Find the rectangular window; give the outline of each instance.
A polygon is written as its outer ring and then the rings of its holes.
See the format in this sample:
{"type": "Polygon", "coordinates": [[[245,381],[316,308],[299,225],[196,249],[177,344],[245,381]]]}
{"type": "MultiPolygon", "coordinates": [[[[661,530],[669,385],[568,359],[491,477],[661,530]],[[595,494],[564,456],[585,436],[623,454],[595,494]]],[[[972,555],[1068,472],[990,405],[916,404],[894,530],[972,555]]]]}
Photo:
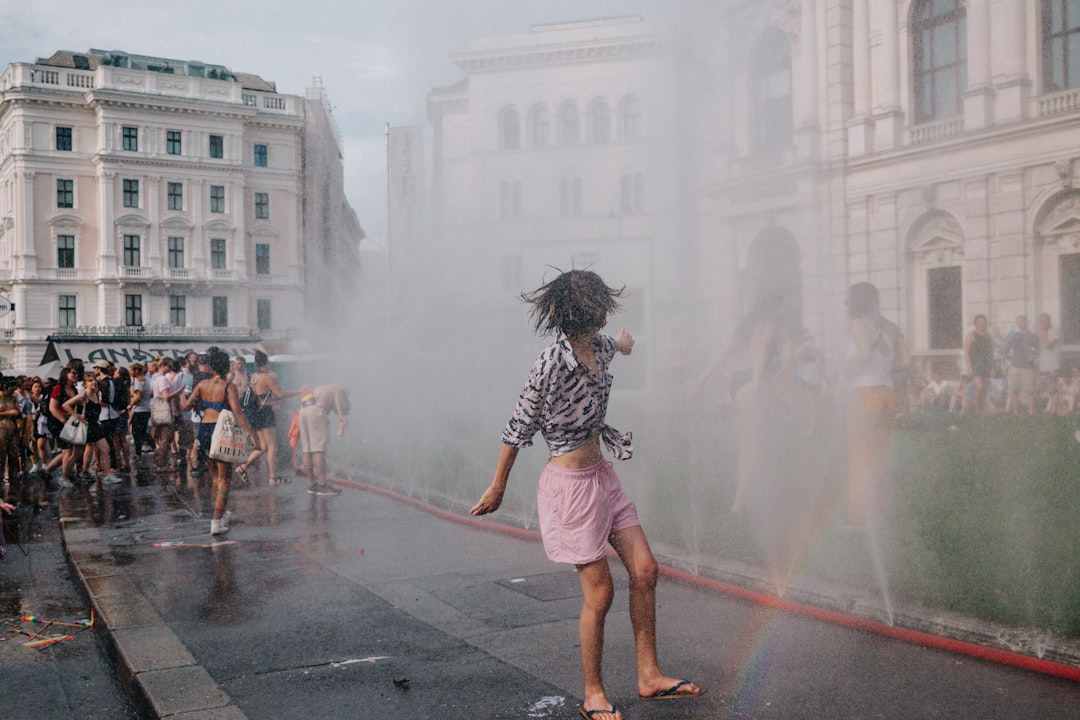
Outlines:
{"type": "Polygon", "coordinates": [[[183,211],[183,183],[177,182],[167,182],[167,206],[169,211],[183,211]]]}
{"type": "Polygon", "coordinates": [[[225,187],[218,185],[210,185],[210,212],[215,213],[225,213],[225,187]]]}
{"type": "Polygon", "coordinates": [[[1075,253],[1060,256],[1060,275],[1061,311],[1061,342],[1065,344],[1080,344],[1080,253],[1075,253]]]}
{"type": "Polygon", "coordinates": [[[182,269],[185,267],[184,260],[184,237],[168,237],[168,267],[171,269],[182,269]]]}
{"type": "Polygon", "coordinates": [[[75,237],[72,235],[57,235],[57,267],[61,269],[75,269],[75,237]]]}
{"type": "Polygon", "coordinates": [[[223,149],[224,147],[223,136],[219,135],[209,135],[209,153],[211,158],[223,158],[223,149]]]}
{"type": "Polygon", "coordinates": [[[57,126],[55,132],[56,150],[63,151],[71,151],[73,148],[73,132],[71,127],[61,127],[57,126]]]}
{"type": "Polygon", "coordinates": [[[182,155],[182,144],[181,131],[173,130],[168,130],[166,133],[166,153],[172,155],[182,155]]]}
{"type": "Polygon", "coordinates": [[[256,219],[270,219],[270,206],[269,193],[261,192],[256,192],[254,195],[255,207],[255,215],[256,219]]]}
{"type": "Polygon", "coordinates": [[[266,330],[271,329],[271,299],[257,299],[257,329],[262,330],[266,330]]]}
{"type": "Polygon", "coordinates": [[[264,144],[255,144],[253,152],[254,160],[254,166],[259,167],[268,167],[268,146],[264,144]]]}
{"type": "Polygon", "coordinates": [[[270,275],[270,244],[255,244],[255,264],[256,274],[263,275],[270,275]]]}
{"type": "Polygon", "coordinates": [[[224,296],[214,296],[212,299],[212,325],[215,327],[228,327],[228,298],[224,296]]]}
{"type": "Polygon", "coordinates": [[[59,327],[68,328],[76,327],[76,295],[60,295],[58,304],[59,310],[59,316],[58,321],[59,327]]]}
{"type": "Polygon", "coordinates": [[[141,237],[138,235],[124,235],[123,242],[123,254],[124,266],[129,267],[137,267],[141,266],[141,237]]]}
{"type": "Polygon", "coordinates": [[[182,327],[186,325],[186,296],[174,295],[170,295],[170,325],[177,327],[182,327]]]}
{"type": "Polygon", "coordinates": [[[962,296],[962,272],[960,266],[952,266],[927,269],[928,337],[930,349],[953,349],[963,347],[962,296]]]}
{"type": "Polygon", "coordinates": [[[138,151],[138,128],[126,126],[122,128],[122,146],[124,151],[138,151]]]}
{"type": "Polygon", "coordinates": [[[210,254],[211,268],[215,270],[225,270],[227,266],[226,247],[226,240],[223,238],[212,238],[210,241],[210,254]]]}
{"type": "Polygon", "coordinates": [[[1075,0],[1042,0],[1042,30],[1044,91],[1048,93],[1058,92],[1068,89],[1080,87],[1080,7],[1075,0]]]}
{"type": "Polygon", "coordinates": [[[137,294],[129,294],[125,296],[125,324],[130,327],[143,326],[142,311],[142,296],[137,294]]]}
{"type": "Polygon", "coordinates": [[[57,208],[74,208],[74,194],[73,189],[74,181],[70,179],[57,179],[57,208]]]}
{"type": "Polygon", "coordinates": [[[139,208],[139,180],[127,179],[123,179],[123,206],[126,208],[139,208]]]}

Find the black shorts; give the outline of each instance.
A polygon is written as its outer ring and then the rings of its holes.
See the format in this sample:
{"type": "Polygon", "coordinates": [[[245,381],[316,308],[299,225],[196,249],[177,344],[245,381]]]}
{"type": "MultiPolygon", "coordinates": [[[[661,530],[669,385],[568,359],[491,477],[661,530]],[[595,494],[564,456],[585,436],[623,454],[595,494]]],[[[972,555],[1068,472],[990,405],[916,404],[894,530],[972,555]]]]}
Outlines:
{"type": "Polygon", "coordinates": [[[275,409],[271,406],[257,408],[248,418],[249,422],[254,430],[258,430],[268,428],[275,427],[276,421],[274,410],[275,409]]]}
{"type": "Polygon", "coordinates": [[[60,449],[64,450],[70,449],[74,446],[61,438],[61,433],[64,424],[60,421],[50,414],[46,420],[48,429],[60,449]]]}

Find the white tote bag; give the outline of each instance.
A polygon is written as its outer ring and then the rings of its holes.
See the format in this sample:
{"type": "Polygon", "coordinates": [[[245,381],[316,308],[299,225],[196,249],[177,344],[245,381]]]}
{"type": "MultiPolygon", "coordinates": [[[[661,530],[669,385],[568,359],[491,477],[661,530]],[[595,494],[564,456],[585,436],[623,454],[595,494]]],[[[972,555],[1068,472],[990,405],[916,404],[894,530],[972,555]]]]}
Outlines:
{"type": "Polygon", "coordinates": [[[207,457],[216,461],[231,463],[243,463],[248,455],[248,438],[246,433],[236,420],[232,412],[227,409],[223,409],[219,412],[207,457]]]}
{"type": "MultiPolygon", "coordinates": [[[[87,425],[76,418],[75,414],[71,413],[65,422],[60,434],[60,439],[72,445],[85,445],[87,441],[87,425]]],[[[84,405],[81,412],[85,412],[85,405],[84,405]]]]}

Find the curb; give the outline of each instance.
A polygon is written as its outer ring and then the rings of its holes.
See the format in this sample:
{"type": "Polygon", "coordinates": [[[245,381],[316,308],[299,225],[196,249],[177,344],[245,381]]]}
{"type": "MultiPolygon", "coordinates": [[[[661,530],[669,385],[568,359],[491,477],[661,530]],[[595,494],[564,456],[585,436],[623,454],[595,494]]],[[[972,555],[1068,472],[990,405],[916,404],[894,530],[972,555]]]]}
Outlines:
{"type": "Polygon", "coordinates": [[[83,594],[95,613],[95,628],[105,641],[125,690],[148,717],[173,720],[246,720],[246,716],[195,659],[168,626],[120,565],[102,538],[98,528],[80,519],[63,516],[60,521],[63,545],[69,566],[83,594]]]}

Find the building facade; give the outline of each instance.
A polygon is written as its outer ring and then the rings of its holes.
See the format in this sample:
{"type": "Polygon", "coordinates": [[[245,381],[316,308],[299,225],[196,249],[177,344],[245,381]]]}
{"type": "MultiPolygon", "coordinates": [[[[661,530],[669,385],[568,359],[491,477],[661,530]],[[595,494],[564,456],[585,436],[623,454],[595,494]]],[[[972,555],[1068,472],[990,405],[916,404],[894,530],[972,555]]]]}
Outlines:
{"type": "Polygon", "coordinates": [[[960,372],[963,338],[979,313],[1006,333],[1017,315],[1050,314],[1069,356],[1080,354],[1080,190],[1076,188],[1080,143],[1080,6],[1067,0],[819,0],[717,1],[716,39],[710,59],[726,111],[712,116],[714,163],[703,180],[710,225],[701,242],[701,278],[721,277],[723,287],[750,289],[784,277],[783,286],[794,289],[804,323],[835,347],[843,347],[843,294],[849,283],[868,279],[880,288],[885,312],[905,328],[908,341],[925,366],[960,372]]]}
{"type": "Polygon", "coordinates": [[[285,350],[305,319],[304,131],[307,114],[303,97],[278,93],[271,82],[217,65],[93,50],[87,53],[60,52],[34,63],[13,63],[0,77],[0,294],[14,302],[15,312],[1,320],[0,356],[7,367],[27,368],[38,364],[50,337],[75,337],[204,338],[208,343],[257,340],[272,352],[285,350]]]}
{"type": "MultiPolygon", "coordinates": [[[[554,269],[589,268],[627,287],[624,322],[642,336],[661,329],[654,319],[669,307],[685,286],[696,223],[694,132],[685,123],[690,82],[699,70],[681,37],[632,16],[534,26],[526,33],[476,39],[452,58],[466,76],[458,83],[429,93],[429,118],[433,127],[432,200],[435,240],[424,250],[464,261],[462,266],[438,260],[445,267],[486,268],[457,290],[482,310],[486,323],[506,322],[505,329],[521,328],[520,307],[513,301],[521,291],[538,286],[554,269]]],[[[652,351],[643,351],[633,379],[624,374],[620,388],[640,387],[648,382],[652,351]]]]}

